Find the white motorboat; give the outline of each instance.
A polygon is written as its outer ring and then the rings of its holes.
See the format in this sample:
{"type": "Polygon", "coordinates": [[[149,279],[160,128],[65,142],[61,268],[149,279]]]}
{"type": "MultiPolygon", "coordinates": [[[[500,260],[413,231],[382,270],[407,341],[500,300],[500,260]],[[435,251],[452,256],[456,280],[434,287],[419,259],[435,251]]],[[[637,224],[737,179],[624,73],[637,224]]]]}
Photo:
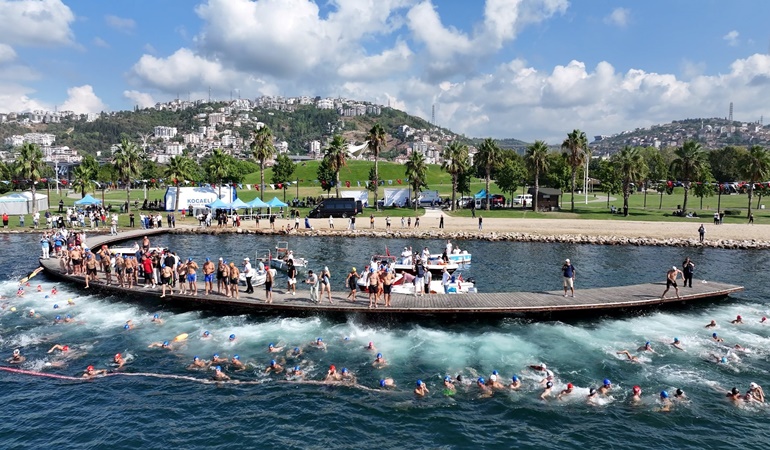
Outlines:
{"type": "MultiPolygon", "coordinates": [[[[252,286],[259,286],[264,285],[267,277],[267,270],[270,270],[274,278],[276,275],[276,270],[271,268],[267,269],[264,268],[260,270],[252,268],[250,272],[252,279],[252,286]]],[[[239,276],[239,281],[241,285],[246,285],[246,281],[247,273],[241,272],[239,276]]]]}
{"type": "Polygon", "coordinates": [[[264,261],[267,260],[270,266],[283,272],[288,272],[288,260],[293,260],[294,265],[298,272],[303,272],[307,269],[308,261],[304,258],[298,257],[293,254],[293,251],[288,248],[288,242],[279,242],[275,249],[275,253],[268,252],[268,255],[258,258],[264,261]]]}
{"type": "MultiPolygon", "coordinates": [[[[396,257],[389,255],[376,255],[371,258],[370,263],[357,282],[360,291],[368,291],[368,278],[372,268],[376,270],[386,268],[394,272],[395,278],[392,284],[392,293],[410,295],[415,293],[414,281],[416,274],[414,265],[408,263],[406,257],[396,257]]],[[[430,293],[444,293],[444,287],[442,283],[443,271],[445,267],[451,276],[446,292],[452,294],[477,293],[473,279],[463,279],[462,274],[453,275],[458,265],[453,263],[445,264],[437,259],[429,259],[429,264],[425,265],[426,269],[431,273],[432,280],[429,285],[430,293]]]]}
{"type": "Polygon", "coordinates": [[[464,250],[462,251],[456,250],[452,250],[454,252],[448,255],[449,261],[453,262],[457,264],[471,264],[471,254],[464,250]]]}

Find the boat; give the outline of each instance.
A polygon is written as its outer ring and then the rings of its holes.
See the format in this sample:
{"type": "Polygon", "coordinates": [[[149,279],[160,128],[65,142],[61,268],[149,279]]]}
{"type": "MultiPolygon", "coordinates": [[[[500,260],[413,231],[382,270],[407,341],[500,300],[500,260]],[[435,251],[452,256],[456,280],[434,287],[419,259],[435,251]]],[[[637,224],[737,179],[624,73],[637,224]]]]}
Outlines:
{"type": "Polygon", "coordinates": [[[443,258],[446,253],[446,259],[451,262],[462,265],[471,263],[471,254],[466,250],[461,250],[458,248],[453,248],[451,241],[447,241],[447,244],[444,253],[440,254],[443,258]]]}
{"type": "MultiPolygon", "coordinates": [[[[116,255],[120,255],[124,257],[129,256],[135,256],[140,249],[139,245],[136,244],[130,247],[109,247],[110,252],[116,255]]],[[[150,247],[149,250],[150,253],[156,252],[159,253],[163,253],[164,248],[160,247],[150,247]]],[[[91,249],[95,252],[99,249],[91,249]]]]}
{"type": "MultiPolygon", "coordinates": [[[[250,272],[252,275],[252,286],[259,286],[264,285],[267,277],[267,270],[270,270],[274,278],[276,275],[276,270],[272,268],[266,270],[263,265],[262,270],[252,268],[250,272]]],[[[239,273],[239,281],[242,285],[246,286],[246,278],[247,274],[243,272],[239,273]]]]}
{"type": "MultiPolygon", "coordinates": [[[[413,281],[417,274],[411,261],[411,256],[396,257],[391,255],[373,255],[357,283],[360,291],[366,292],[368,288],[368,278],[371,268],[388,268],[394,272],[395,278],[392,284],[392,294],[406,294],[410,295],[415,293],[413,281]]],[[[459,265],[452,263],[446,263],[438,257],[429,258],[425,267],[431,274],[432,280],[429,286],[430,293],[444,293],[444,288],[442,284],[443,270],[447,269],[451,276],[451,281],[446,292],[451,294],[477,293],[473,278],[464,279],[460,273],[454,275],[459,265]]]]}
{"type": "Polygon", "coordinates": [[[260,260],[265,261],[273,268],[285,272],[289,271],[287,263],[289,259],[293,259],[294,265],[298,272],[302,272],[307,269],[308,261],[304,258],[295,256],[288,246],[288,242],[279,242],[275,249],[275,253],[267,252],[267,254],[259,258],[260,260]]]}

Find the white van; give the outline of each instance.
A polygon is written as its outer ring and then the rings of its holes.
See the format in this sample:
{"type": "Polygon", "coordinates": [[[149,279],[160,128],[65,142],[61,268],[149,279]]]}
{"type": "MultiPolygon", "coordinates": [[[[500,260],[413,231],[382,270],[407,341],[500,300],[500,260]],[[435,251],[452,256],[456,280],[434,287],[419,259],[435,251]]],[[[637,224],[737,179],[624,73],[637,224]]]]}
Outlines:
{"type": "Polygon", "coordinates": [[[523,205],[526,201],[527,206],[532,204],[532,200],[533,198],[531,194],[523,194],[521,195],[517,195],[513,200],[513,204],[516,205],[523,205]]]}

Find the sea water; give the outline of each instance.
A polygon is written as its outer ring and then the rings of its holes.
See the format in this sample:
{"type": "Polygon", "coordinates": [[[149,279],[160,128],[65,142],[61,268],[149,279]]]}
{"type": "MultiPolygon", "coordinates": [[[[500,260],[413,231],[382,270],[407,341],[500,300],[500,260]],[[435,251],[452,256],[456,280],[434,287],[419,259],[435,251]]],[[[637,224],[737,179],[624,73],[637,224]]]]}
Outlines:
{"type": "MultiPolygon", "coordinates": [[[[5,419],[0,422],[0,440],[5,448],[240,448],[259,446],[293,448],[533,448],[596,448],[602,446],[640,448],[767,448],[768,408],[760,404],[732,404],[725,399],[726,391],[736,385],[744,393],[751,381],[770,388],[770,328],[758,321],[770,312],[767,304],[768,252],[652,247],[629,247],[466,241],[454,243],[473,254],[473,263],[462,271],[476,280],[480,292],[560,289],[560,265],[567,256],[577,268],[577,289],[662,281],[667,268],[689,256],[696,262],[696,284],[713,280],[746,286],[746,291],[719,302],[636,315],[564,322],[532,322],[513,319],[436,322],[421,320],[391,323],[369,322],[354,316],[343,319],[232,315],[164,308],[157,298],[127,302],[118,297],[91,295],[82,288],[54,282],[43,275],[35,277],[23,298],[16,298],[17,280],[36,267],[37,235],[4,235],[0,290],[4,303],[0,318],[0,355],[5,360],[16,347],[28,358],[20,367],[34,374],[0,372],[5,419]],[[356,375],[356,386],[337,386],[285,382],[285,376],[263,373],[272,358],[289,368],[299,364],[310,381],[322,380],[331,363],[356,375]],[[443,376],[488,377],[495,369],[505,383],[515,374],[524,381],[520,391],[500,391],[485,399],[473,385],[459,384],[456,395],[443,395],[443,376]],[[244,383],[210,383],[211,370],[187,370],[195,355],[208,360],[214,353],[229,358],[237,353],[249,368],[239,372],[224,365],[226,374],[244,383]],[[573,382],[576,391],[564,400],[540,400],[542,374],[527,367],[544,362],[555,372],[554,393],[573,382]],[[114,371],[111,360],[119,351],[129,360],[119,374],[87,381],[42,377],[35,373],[79,377],[87,365],[114,371]],[[658,412],[659,392],[684,389],[690,401],[676,404],[670,413],[658,412]],[[593,405],[584,401],[589,389],[600,385],[605,377],[613,382],[612,392],[593,405]],[[167,350],[148,346],[188,332],[189,338],[167,350]],[[363,348],[370,340],[388,361],[384,368],[373,368],[374,353],[363,348]],[[643,403],[634,406],[626,400],[634,384],[643,388],[643,403]],[[415,398],[412,391],[418,378],[432,391],[425,398],[415,398]],[[69,344],[71,357],[45,353],[55,344],[69,344]],[[634,364],[615,352],[627,349],[642,359],[634,364]],[[396,389],[380,389],[379,380],[388,377],[396,380],[396,389]],[[74,323],[53,324],[55,315],[72,315],[74,323]],[[656,353],[637,353],[636,348],[650,341],[656,353]],[[302,346],[301,358],[288,358],[285,351],[302,346]],[[326,344],[326,351],[308,345],[320,336],[326,344]],[[267,353],[268,343],[286,347],[279,353],[267,353]],[[684,352],[669,345],[675,336],[683,342],[684,352]],[[726,342],[714,343],[710,333],[717,332],[726,342]],[[718,320],[717,329],[703,328],[712,319],[718,320]],[[743,353],[730,350],[735,343],[748,349],[743,353]],[[740,313],[744,325],[729,324],[740,313]],[[135,325],[130,331],[122,328],[128,319],[135,325]],[[157,312],[164,324],[150,321],[157,312]],[[31,307],[41,316],[26,317],[31,307]],[[728,364],[714,362],[725,355],[728,364]],[[212,338],[200,338],[208,330],[212,338]]],[[[289,247],[310,260],[311,270],[329,266],[335,288],[341,290],[344,276],[354,265],[361,270],[372,254],[400,253],[404,246],[441,252],[444,241],[386,240],[363,238],[289,238],[289,247]]],[[[152,243],[168,247],[184,256],[240,261],[278,243],[273,237],[180,235],[155,237],[152,243]]]]}

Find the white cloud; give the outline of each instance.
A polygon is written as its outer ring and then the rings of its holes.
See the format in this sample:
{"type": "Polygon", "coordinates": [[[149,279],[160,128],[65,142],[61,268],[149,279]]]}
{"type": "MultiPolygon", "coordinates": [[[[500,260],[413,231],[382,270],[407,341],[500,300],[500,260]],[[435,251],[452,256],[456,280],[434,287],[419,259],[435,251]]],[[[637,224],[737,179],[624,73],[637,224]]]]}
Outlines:
{"type": "Polygon", "coordinates": [[[27,95],[33,93],[33,90],[27,87],[13,83],[0,83],[0,108],[0,112],[21,112],[33,110],[44,110],[49,109],[49,105],[32,98],[27,95]]]}
{"type": "Polygon", "coordinates": [[[609,15],[604,18],[604,23],[610,25],[616,26],[621,28],[625,28],[629,23],[631,11],[626,8],[618,7],[613,10],[609,15]]]}
{"type": "Polygon", "coordinates": [[[3,64],[12,61],[16,58],[16,53],[12,47],[6,44],[0,44],[0,64],[3,64]]]}
{"type": "Polygon", "coordinates": [[[103,48],[110,48],[110,45],[103,39],[97,36],[98,37],[94,37],[93,41],[92,41],[95,46],[103,48]]]}
{"type": "Polygon", "coordinates": [[[136,23],[133,19],[129,18],[124,18],[113,15],[105,15],[105,22],[112,28],[121,32],[128,33],[132,32],[136,28],[136,23]]]}
{"type": "Polygon", "coordinates": [[[151,94],[134,90],[126,90],[122,93],[124,97],[130,99],[133,103],[141,108],[144,108],[153,106],[157,103],[151,94]]]}
{"type": "Polygon", "coordinates": [[[97,113],[106,110],[107,106],[102,101],[94,92],[92,86],[88,85],[84,85],[82,86],[69,88],[67,91],[68,97],[59,109],[64,110],[70,110],[79,113],[97,113]]]}
{"type": "Polygon", "coordinates": [[[76,18],[70,8],[58,0],[22,0],[18,1],[0,0],[0,15],[3,25],[0,35],[0,43],[23,46],[57,46],[74,44],[74,35],[70,27],[76,18]]]}
{"type": "Polygon", "coordinates": [[[729,46],[735,46],[739,45],[739,32],[735,30],[732,30],[723,36],[722,39],[726,41],[729,46]]]}

